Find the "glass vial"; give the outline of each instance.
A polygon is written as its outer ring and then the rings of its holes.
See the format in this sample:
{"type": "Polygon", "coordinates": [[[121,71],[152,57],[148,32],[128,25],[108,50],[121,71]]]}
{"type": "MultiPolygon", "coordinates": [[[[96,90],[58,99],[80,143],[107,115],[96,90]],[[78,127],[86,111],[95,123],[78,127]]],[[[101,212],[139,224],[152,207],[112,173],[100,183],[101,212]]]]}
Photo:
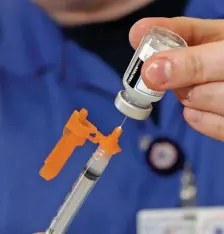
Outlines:
{"type": "Polygon", "coordinates": [[[169,30],[165,28],[157,27],[158,26],[150,28],[148,33],[143,39],[135,53],[124,75],[123,79],[123,83],[125,90],[120,91],[117,96],[115,100],[115,105],[118,110],[125,115],[131,118],[138,120],[144,120],[148,118],[151,113],[152,109],[152,103],[161,100],[164,94],[164,92],[147,88],[144,83],[141,77],[141,69],[144,62],[151,56],[157,53],[162,51],[180,48],[187,47],[187,43],[180,36],[169,30]]]}

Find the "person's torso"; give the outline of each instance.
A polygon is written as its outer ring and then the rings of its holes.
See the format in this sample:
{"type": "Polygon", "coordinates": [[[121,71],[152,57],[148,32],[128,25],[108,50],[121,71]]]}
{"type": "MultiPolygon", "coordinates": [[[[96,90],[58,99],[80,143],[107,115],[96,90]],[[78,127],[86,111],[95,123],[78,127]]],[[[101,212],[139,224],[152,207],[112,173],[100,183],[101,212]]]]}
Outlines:
{"type": "MultiPolygon", "coordinates": [[[[107,135],[113,128],[121,123],[123,116],[114,108],[114,98],[122,86],[120,78],[105,62],[95,55],[81,48],[61,34],[60,30],[39,9],[28,3],[15,4],[11,1],[4,1],[6,12],[0,13],[0,29],[4,32],[0,42],[0,183],[1,187],[0,196],[0,233],[9,234],[19,233],[28,234],[45,230],[88,159],[96,148],[92,143],[88,143],[83,147],[76,150],[58,177],[48,182],[43,180],[39,175],[39,171],[45,159],[61,135],[64,125],[73,111],[85,107],[89,112],[89,120],[107,135]]],[[[159,125],[155,125],[151,119],[141,122],[129,119],[124,126],[124,133],[121,139],[122,152],[114,157],[103,175],[81,209],[78,216],[74,220],[67,234],[80,233],[85,234],[90,233],[135,234],[135,217],[138,210],[145,208],[176,207],[180,205],[179,195],[181,170],[165,176],[161,176],[153,171],[147,162],[147,151],[149,143],[162,138],[169,139],[176,143],[183,150],[185,159],[191,164],[196,177],[196,183],[198,188],[197,205],[224,205],[224,189],[222,183],[223,172],[222,167],[224,160],[223,155],[224,147],[223,143],[205,137],[191,129],[184,121],[181,107],[171,91],[161,100],[159,125]]]]}

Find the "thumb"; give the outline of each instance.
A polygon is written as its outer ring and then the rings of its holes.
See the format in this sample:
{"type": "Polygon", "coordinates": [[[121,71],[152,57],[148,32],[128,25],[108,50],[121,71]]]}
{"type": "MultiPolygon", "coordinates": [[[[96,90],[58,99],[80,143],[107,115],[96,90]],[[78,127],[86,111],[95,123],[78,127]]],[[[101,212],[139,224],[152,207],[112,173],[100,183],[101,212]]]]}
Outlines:
{"type": "Polygon", "coordinates": [[[220,41],[197,46],[180,49],[176,49],[168,51],[164,51],[157,54],[149,58],[143,65],[141,74],[144,81],[147,87],[151,88],[153,87],[160,90],[175,89],[180,88],[211,82],[224,80],[224,68],[223,64],[224,56],[224,41],[220,41]]]}

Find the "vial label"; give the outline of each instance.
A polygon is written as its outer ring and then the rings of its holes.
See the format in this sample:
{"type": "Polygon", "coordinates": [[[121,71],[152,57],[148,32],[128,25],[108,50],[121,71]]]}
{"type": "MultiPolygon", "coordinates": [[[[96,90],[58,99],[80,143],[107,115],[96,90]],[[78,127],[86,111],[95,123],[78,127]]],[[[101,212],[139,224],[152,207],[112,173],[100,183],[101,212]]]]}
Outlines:
{"type": "Polygon", "coordinates": [[[142,49],[139,55],[139,58],[144,62],[151,56],[157,53],[158,52],[149,45],[150,44],[145,44],[142,49]]]}
{"type": "Polygon", "coordinates": [[[152,96],[158,97],[162,97],[164,93],[164,92],[154,90],[147,88],[143,81],[141,77],[140,77],[137,82],[137,83],[134,88],[134,89],[146,94],[152,96]]]}
{"type": "Polygon", "coordinates": [[[151,56],[157,53],[158,52],[149,45],[150,44],[145,44],[142,49],[136,62],[133,66],[129,75],[127,79],[127,82],[131,87],[140,92],[148,95],[158,97],[162,97],[164,93],[160,91],[154,90],[147,88],[143,81],[141,77],[141,69],[144,62],[151,56]]]}

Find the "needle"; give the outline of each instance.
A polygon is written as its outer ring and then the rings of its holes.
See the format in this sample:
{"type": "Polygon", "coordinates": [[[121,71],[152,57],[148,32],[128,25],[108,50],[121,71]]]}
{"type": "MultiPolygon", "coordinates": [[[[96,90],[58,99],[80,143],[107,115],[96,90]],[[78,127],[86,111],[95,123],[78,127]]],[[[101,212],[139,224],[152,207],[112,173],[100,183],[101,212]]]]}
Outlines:
{"type": "Polygon", "coordinates": [[[127,118],[127,117],[126,115],[122,122],[120,126],[121,128],[125,122],[127,118]]]}

